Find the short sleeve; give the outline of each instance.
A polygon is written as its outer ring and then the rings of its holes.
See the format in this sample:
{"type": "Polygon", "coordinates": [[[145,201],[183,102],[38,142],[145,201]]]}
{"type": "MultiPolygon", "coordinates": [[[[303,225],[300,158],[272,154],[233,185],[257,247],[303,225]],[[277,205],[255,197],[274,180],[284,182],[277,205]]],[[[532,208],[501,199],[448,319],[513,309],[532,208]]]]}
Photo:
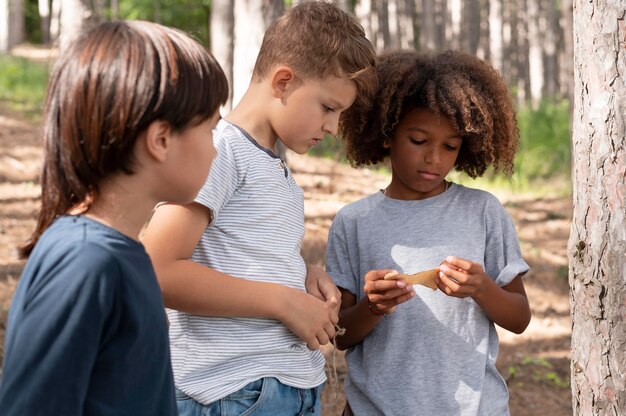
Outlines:
{"type": "MultiPolygon", "coordinates": [[[[345,289],[354,294],[358,297],[360,289],[358,286],[358,276],[354,271],[351,261],[351,256],[346,241],[346,232],[343,218],[339,212],[333,222],[330,229],[327,245],[326,262],[326,270],[337,286],[345,289]]],[[[353,255],[352,258],[357,258],[353,255]]]]}
{"type": "Polygon", "coordinates": [[[237,188],[239,181],[239,174],[235,156],[232,146],[232,141],[226,133],[227,127],[214,131],[214,138],[217,154],[212,164],[210,172],[205,183],[199,192],[196,198],[196,202],[210,209],[212,214],[211,225],[215,222],[221,211],[231,198],[237,188]]]}
{"type": "Polygon", "coordinates": [[[11,414],[19,409],[19,414],[39,414],[43,408],[50,414],[79,414],[83,412],[84,401],[87,395],[91,376],[100,349],[110,338],[114,332],[119,313],[115,308],[119,276],[118,264],[105,252],[92,245],[66,255],[57,268],[35,278],[21,280],[10,314],[6,343],[6,353],[0,400],[0,413],[11,414]]]}
{"type": "Polygon", "coordinates": [[[529,267],[522,257],[516,230],[514,225],[510,217],[503,206],[494,198],[493,202],[485,212],[487,228],[486,236],[485,263],[485,270],[488,275],[495,279],[496,285],[503,286],[509,284],[516,276],[525,274],[529,269],[529,267]]]}

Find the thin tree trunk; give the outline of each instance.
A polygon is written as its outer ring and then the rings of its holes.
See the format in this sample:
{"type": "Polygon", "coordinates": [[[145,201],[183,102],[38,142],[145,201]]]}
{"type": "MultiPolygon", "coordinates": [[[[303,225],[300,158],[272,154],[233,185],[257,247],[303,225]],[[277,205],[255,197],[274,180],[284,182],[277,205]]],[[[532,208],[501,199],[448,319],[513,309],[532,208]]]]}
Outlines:
{"type": "Polygon", "coordinates": [[[61,31],[61,16],[62,0],[52,0],[51,5],[50,30],[50,43],[56,43],[59,39],[61,31]]]}
{"type": "Polygon", "coordinates": [[[50,4],[49,0],[38,0],[38,9],[40,20],[40,27],[42,39],[43,44],[50,44],[50,4]]]}
{"type": "Polygon", "coordinates": [[[415,4],[413,0],[399,0],[398,21],[398,25],[400,41],[400,47],[413,49],[416,47],[415,38],[415,23],[416,17],[415,8],[415,4]]]}
{"type": "Polygon", "coordinates": [[[476,55],[480,40],[480,0],[464,0],[463,2],[462,43],[462,48],[471,54],[476,55]]]}
{"type": "Polygon", "coordinates": [[[448,12],[450,23],[446,25],[447,34],[446,35],[447,41],[451,48],[456,49],[460,49],[462,45],[461,44],[461,35],[462,31],[461,28],[463,11],[462,2],[461,0],[448,0],[447,4],[448,6],[448,12]]]}
{"type": "Polygon", "coordinates": [[[559,87],[558,85],[559,81],[558,60],[557,49],[560,29],[559,24],[559,11],[556,5],[550,0],[544,2],[545,6],[544,10],[545,18],[545,34],[543,43],[544,45],[544,78],[545,82],[544,89],[544,97],[555,101],[559,87]]]}
{"type": "Polygon", "coordinates": [[[562,95],[567,98],[570,105],[570,114],[572,113],[574,100],[573,93],[574,78],[573,67],[573,5],[572,0],[561,0],[561,22],[563,41],[563,47],[560,54],[560,90],[562,95]]]}
{"type": "Polygon", "coordinates": [[[528,32],[526,28],[528,27],[528,17],[526,10],[527,0],[519,0],[517,7],[516,27],[517,35],[517,84],[518,104],[525,104],[530,98],[529,62],[529,51],[528,32]]]}
{"type": "Polygon", "coordinates": [[[588,416],[601,415],[626,416],[626,140],[626,85],[623,78],[626,73],[626,52],[624,46],[626,37],[625,4],[619,1],[597,0],[592,2],[578,0],[574,5],[574,81],[575,99],[573,123],[573,151],[574,211],[568,249],[570,265],[569,277],[572,318],[572,353],[571,378],[574,414],[588,416]]]}
{"type": "Polygon", "coordinates": [[[23,0],[0,0],[0,53],[6,53],[10,52],[11,48],[24,41],[24,9],[23,0]]]}
{"type": "Polygon", "coordinates": [[[421,10],[420,41],[420,48],[423,50],[435,50],[437,45],[436,25],[435,16],[435,5],[433,0],[422,0],[421,5],[421,10]]]}
{"type": "Polygon", "coordinates": [[[234,6],[232,0],[212,0],[211,4],[210,27],[210,39],[211,51],[223,69],[227,78],[229,87],[229,97],[227,102],[224,106],[225,111],[229,112],[232,108],[233,88],[232,90],[233,80],[233,65],[234,43],[234,6]]]}
{"type": "Polygon", "coordinates": [[[503,57],[503,21],[502,0],[489,0],[489,27],[490,57],[490,61],[495,68],[502,72],[503,68],[502,55],[503,57]]]}
{"type": "Polygon", "coordinates": [[[83,0],[62,0],[60,22],[60,49],[63,50],[77,37],[82,30],[93,23],[93,11],[88,9],[86,2],[83,0]]]}
{"type": "Polygon", "coordinates": [[[377,50],[381,51],[388,47],[390,43],[389,20],[387,5],[387,0],[375,0],[376,13],[374,17],[375,19],[377,32],[376,41],[375,45],[377,50]]]}
{"type": "Polygon", "coordinates": [[[529,65],[529,72],[531,99],[532,105],[536,108],[543,98],[544,76],[543,47],[542,49],[544,38],[540,29],[540,0],[527,0],[527,9],[528,13],[527,20],[528,25],[529,65]]]}

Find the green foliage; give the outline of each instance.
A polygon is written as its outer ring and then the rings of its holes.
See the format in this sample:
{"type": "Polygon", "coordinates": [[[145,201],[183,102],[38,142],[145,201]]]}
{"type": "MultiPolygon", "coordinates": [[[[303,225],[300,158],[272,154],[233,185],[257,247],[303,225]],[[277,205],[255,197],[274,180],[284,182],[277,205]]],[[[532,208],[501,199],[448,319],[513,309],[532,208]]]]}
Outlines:
{"type": "Polygon", "coordinates": [[[557,176],[569,176],[571,167],[571,148],[569,122],[569,106],[566,100],[558,102],[543,102],[537,110],[527,107],[519,112],[518,120],[520,133],[520,149],[516,161],[516,174],[531,182],[536,179],[547,179],[557,176]]]}
{"type": "Polygon", "coordinates": [[[39,116],[43,109],[43,103],[45,95],[49,69],[49,64],[30,61],[24,58],[0,55],[0,101],[5,102],[9,108],[15,111],[21,111],[28,114],[33,117],[39,116]]]}
{"type": "Polygon", "coordinates": [[[119,18],[126,20],[147,20],[178,28],[187,32],[194,36],[197,40],[206,45],[209,45],[209,31],[208,33],[210,10],[210,0],[119,0],[119,18]]]}

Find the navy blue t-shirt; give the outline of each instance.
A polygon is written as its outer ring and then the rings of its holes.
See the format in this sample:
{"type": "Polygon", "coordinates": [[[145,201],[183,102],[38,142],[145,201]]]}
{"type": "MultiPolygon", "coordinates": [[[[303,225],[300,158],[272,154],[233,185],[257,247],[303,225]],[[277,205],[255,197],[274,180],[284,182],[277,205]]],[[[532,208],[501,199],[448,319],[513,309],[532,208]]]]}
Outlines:
{"type": "Polygon", "coordinates": [[[166,319],[161,294],[150,259],[141,244],[102,224],[81,216],[65,216],[58,219],[45,231],[28,260],[12,302],[6,335],[3,372],[0,387],[0,416],[22,415],[120,415],[177,415],[166,319]]]}

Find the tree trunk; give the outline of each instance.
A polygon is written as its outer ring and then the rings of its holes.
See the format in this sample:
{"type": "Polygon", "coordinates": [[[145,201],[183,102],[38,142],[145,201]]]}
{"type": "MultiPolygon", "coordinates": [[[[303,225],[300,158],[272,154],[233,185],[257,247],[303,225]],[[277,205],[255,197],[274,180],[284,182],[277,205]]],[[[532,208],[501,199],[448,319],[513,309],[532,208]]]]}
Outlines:
{"type": "Polygon", "coordinates": [[[23,0],[0,0],[0,53],[9,53],[12,47],[24,41],[24,7],[23,0]]]}
{"type": "Polygon", "coordinates": [[[489,5],[489,24],[490,60],[492,64],[498,71],[502,72],[503,66],[502,61],[503,45],[502,0],[490,0],[489,5]]]}
{"type": "Polygon", "coordinates": [[[387,0],[375,0],[375,4],[376,12],[373,18],[373,23],[377,33],[375,46],[377,50],[381,51],[385,49],[390,43],[389,21],[387,5],[387,0]]]}
{"type": "Polygon", "coordinates": [[[545,33],[543,42],[544,46],[544,80],[545,80],[543,96],[551,100],[555,100],[559,89],[558,85],[559,79],[557,47],[559,39],[559,33],[561,30],[559,26],[559,11],[556,4],[551,0],[545,2],[544,16],[545,15],[545,33]]]}
{"type": "Polygon", "coordinates": [[[544,40],[544,36],[541,32],[539,24],[540,20],[540,0],[527,0],[528,45],[529,55],[528,53],[530,89],[532,106],[536,108],[541,101],[544,84],[544,68],[542,44],[544,40]]]}
{"type": "Polygon", "coordinates": [[[420,50],[435,50],[437,42],[435,14],[435,5],[433,0],[422,0],[420,18],[421,16],[420,33],[420,50]]]}
{"type": "Polygon", "coordinates": [[[229,97],[227,102],[224,106],[225,111],[228,112],[232,109],[233,87],[233,70],[234,38],[234,9],[232,0],[212,0],[211,4],[210,25],[210,39],[211,51],[223,69],[227,79],[229,87],[229,97]]]}
{"type": "Polygon", "coordinates": [[[574,97],[573,96],[573,87],[574,83],[573,68],[573,5],[572,0],[561,0],[561,21],[560,26],[562,29],[562,41],[563,47],[559,49],[561,51],[559,59],[560,63],[560,75],[559,80],[561,94],[568,99],[570,111],[572,113],[574,97]]]}
{"type": "Polygon", "coordinates": [[[447,41],[451,48],[456,49],[461,49],[461,29],[463,8],[462,7],[462,0],[449,0],[447,4],[448,6],[449,24],[446,25],[447,31],[446,37],[447,41]]]}
{"type": "Polygon", "coordinates": [[[574,415],[626,415],[626,176],[626,86],[623,78],[626,73],[626,59],[624,45],[626,38],[625,6],[623,2],[607,0],[595,1],[576,1],[574,5],[574,78],[575,99],[573,125],[573,156],[574,210],[568,249],[570,265],[569,277],[572,318],[572,355],[571,378],[574,415]]]}
{"type": "Polygon", "coordinates": [[[516,21],[517,39],[517,72],[517,96],[519,105],[524,104],[530,99],[529,61],[529,51],[528,32],[526,28],[528,27],[528,15],[526,11],[527,0],[520,0],[517,5],[516,11],[517,11],[516,21]]]}
{"type": "Polygon", "coordinates": [[[59,38],[61,50],[65,49],[80,33],[85,28],[92,24],[94,16],[93,12],[87,5],[87,0],[61,0],[60,27],[60,33],[59,38]]]}
{"type": "Polygon", "coordinates": [[[59,38],[61,30],[61,14],[62,0],[52,0],[51,5],[50,30],[49,28],[50,38],[50,43],[56,43],[59,38]]]}
{"type": "Polygon", "coordinates": [[[42,41],[43,44],[50,44],[50,5],[49,0],[38,0],[38,9],[40,20],[40,26],[42,41]]]}
{"type": "Polygon", "coordinates": [[[478,49],[480,38],[480,0],[463,0],[463,7],[462,40],[463,38],[462,48],[472,55],[476,55],[478,49]]]}
{"type": "Polygon", "coordinates": [[[398,26],[400,42],[400,48],[406,48],[413,49],[416,47],[415,36],[415,21],[416,17],[415,8],[415,4],[413,0],[401,0],[398,4],[398,26]]]}

